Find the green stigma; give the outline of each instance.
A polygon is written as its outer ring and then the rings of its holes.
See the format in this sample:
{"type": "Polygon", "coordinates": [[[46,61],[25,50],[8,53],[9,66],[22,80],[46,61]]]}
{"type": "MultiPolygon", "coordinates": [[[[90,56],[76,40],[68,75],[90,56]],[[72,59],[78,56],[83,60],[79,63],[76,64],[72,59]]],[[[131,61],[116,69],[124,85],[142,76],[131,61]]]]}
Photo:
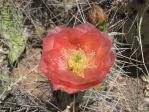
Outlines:
{"type": "Polygon", "coordinates": [[[76,62],[81,60],[82,58],[83,60],[83,56],[79,53],[77,54],[75,55],[77,56],[74,56],[76,62]]]}

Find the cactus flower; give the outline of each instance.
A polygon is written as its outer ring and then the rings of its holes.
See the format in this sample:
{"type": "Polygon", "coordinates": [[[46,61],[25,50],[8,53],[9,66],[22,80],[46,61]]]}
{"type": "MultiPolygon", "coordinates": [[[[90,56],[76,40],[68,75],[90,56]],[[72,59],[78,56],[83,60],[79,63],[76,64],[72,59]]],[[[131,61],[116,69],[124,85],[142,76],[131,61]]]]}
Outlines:
{"type": "Polygon", "coordinates": [[[43,48],[41,60],[39,66],[39,70],[47,76],[49,80],[51,80],[53,90],[61,90],[66,92],[70,94],[85,90],[87,89],[103,83],[106,79],[108,73],[115,59],[115,55],[111,50],[112,45],[112,41],[103,33],[97,29],[93,25],[85,23],[86,24],[81,24],[73,28],[66,27],[64,26],[56,27],[53,31],[48,33],[44,39],[43,37],[43,48]]]}

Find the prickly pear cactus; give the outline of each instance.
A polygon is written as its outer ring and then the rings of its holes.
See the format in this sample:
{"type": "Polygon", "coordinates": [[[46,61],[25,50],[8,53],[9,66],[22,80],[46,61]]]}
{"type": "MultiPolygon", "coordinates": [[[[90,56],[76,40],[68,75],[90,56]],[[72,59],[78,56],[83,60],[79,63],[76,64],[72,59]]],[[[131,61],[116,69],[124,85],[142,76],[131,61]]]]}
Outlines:
{"type": "Polygon", "coordinates": [[[21,14],[13,4],[13,3],[10,2],[6,0],[2,0],[0,4],[1,13],[0,18],[1,23],[0,24],[0,32],[2,32],[1,37],[2,38],[6,39],[8,42],[8,44],[10,52],[8,53],[8,57],[11,63],[12,63],[16,60],[17,60],[20,55],[24,49],[26,44],[27,38],[27,36],[24,31],[23,26],[23,16],[21,14]]]}
{"type": "MultiPolygon", "coordinates": [[[[7,65],[8,67],[8,60],[10,64],[14,63],[19,57],[22,52],[24,51],[28,37],[28,36],[24,29],[23,24],[23,16],[15,6],[11,0],[0,0],[0,68],[0,88],[2,88],[6,85],[10,83],[8,70],[7,65]],[[6,83],[8,83],[7,84],[3,84],[6,83]]],[[[0,90],[1,92],[1,89],[0,90]]]]}

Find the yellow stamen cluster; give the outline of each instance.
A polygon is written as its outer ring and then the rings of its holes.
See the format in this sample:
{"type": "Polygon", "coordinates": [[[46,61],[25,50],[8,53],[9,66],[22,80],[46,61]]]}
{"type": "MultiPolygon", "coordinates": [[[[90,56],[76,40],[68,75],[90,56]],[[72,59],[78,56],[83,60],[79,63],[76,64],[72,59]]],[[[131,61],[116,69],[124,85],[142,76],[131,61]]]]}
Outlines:
{"type": "Polygon", "coordinates": [[[68,69],[75,73],[77,76],[84,77],[84,69],[88,67],[90,65],[90,61],[81,50],[75,51],[77,50],[71,52],[73,53],[69,56],[67,64],[68,69]]]}

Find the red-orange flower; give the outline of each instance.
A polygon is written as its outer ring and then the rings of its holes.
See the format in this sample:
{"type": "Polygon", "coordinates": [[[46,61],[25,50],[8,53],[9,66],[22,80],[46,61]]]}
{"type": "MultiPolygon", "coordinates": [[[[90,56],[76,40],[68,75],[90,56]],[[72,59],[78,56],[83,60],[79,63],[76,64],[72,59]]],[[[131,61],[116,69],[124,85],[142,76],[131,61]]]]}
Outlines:
{"type": "Polygon", "coordinates": [[[74,93],[79,91],[84,90],[102,83],[106,78],[108,72],[114,62],[115,58],[114,54],[111,50],[112,45],[112,41],[105,35],[97,29],[93,25],[89,24],[80,24],[74,28],[62,27],[58,27],[52,32],[48,33],[46,37],[43,40],[43,49],[42,56],[39,67],[40,71],[42,72],[51,80],[53,87],[54,90],[61,90],[65,91],[69,93],[74,93]]]}

